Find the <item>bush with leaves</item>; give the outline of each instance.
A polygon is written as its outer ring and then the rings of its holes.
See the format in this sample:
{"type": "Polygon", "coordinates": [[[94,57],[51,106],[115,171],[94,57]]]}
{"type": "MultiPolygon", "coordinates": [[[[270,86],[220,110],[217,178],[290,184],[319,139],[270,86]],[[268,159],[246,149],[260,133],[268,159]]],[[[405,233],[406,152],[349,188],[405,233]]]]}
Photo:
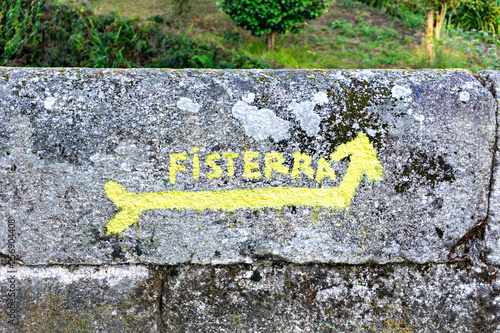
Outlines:
{"type": "Polygon", "coordinates": [[[293,32],[299,32],[303,27],[305,21],[315,19],[326,12],[333,2],[330,0],[221,0],[219,3],[220,8],[230,16],[238,26],[250,31],[252,35],[257,36],[267,35],[268,49],[274,48],[275,35],[278,33],[293,32]]]}

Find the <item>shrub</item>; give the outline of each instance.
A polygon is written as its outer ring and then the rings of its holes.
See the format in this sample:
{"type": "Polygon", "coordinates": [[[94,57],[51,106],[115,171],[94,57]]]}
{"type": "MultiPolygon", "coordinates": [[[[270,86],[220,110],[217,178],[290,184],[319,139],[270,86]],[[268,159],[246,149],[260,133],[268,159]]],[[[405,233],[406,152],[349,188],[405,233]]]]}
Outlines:
{"type": "Polygon", "coordinates": [[[331,0],[284,0],[280,1],[270,0],[263,0],[259,1],[251,0],[221,0],[219,3],[220,8],[230,16],[238,26],[250,31],[252,35],[257,36],[268,35],[268,49],[274,48],[274,41],[276,33],[297,32],[303,28],[305,21],[314,19],[327,12],[332,2],[331,0]]]}

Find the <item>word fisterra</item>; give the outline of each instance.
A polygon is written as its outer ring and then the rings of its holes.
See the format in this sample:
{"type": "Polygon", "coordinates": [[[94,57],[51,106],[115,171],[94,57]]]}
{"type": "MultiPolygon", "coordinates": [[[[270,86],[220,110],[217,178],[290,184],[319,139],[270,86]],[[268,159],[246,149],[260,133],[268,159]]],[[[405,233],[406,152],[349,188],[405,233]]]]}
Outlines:
{"type": "MultiPolygon", "coordinates": [[[[276,152],[269,152],[264,155],[264,178],[271,178],[274,172],[286,175],[290,175],[293,179],[298,179],[301,172],[320,183],[326,178],[336,181],[336,176],[335,171],[328,161],[322,156],[317,163],[316,172],[312,163],[312,159],[308,154],[299,152],[293,153],[293,166],[291,170],[288,166],[284,165],[285,161],[283,154],[276,152]]],[[[243,158],[243,177],[250,179],[259,179],[263,177],[260,167],[262,160],[262,154],[258,152],[247,151],[242,154],[233,152],[225,152],[221,154],[217,152],[206,156],[205,161],[206,166],[210,169],[206,174],[207,179],[215,179],[223,176],[223,167],[218,162],[226,161],[226,172],[228,177],[234,177],[235,173],[235,160],[239,158],[243,158]]],[[[193,154],[191,159],[187,153],[174,153],[170,155],[169,174],[169,180],[171,184],[176,184],[177,173],[186,171],[186,163],[192,163],[192,178],[196,180],[200,179],[200,166],[199,147],[192,147],[193,154]]]]}
{"type": "MultiPolygon", "coordinates": [[[[306,187],[281,187],[251,188],[193,191],[171,190],[159,192],[149,192],[137,193],[127,190],[116,180],[107,180],[104,185],[104,190],[109,199],[116,205],[117,212],[106,224],[108,234],[118,234],[139,220],[142,213],[149,210],[165,209],[222,210],[229,212],[244,208],[256,209],[269,208],[281,208],[287,206],[322,207],[336,209],[348,209],[352,199],[364,176],[371,182],[380,182],[384,176],[384,169],[373,146],[365,133],[359,132],[356,138],[337,147],[329,157],[331,161],[338,162],[345,158],[350,157],[346,171],[339,185],[335,187],[310,188],[306,187]]],[[[333,168],[325,158],[320,158],[315,172],[309,155],[302,153],[293,153],[294,160],[292,170],[284,164],[285,160],[282,154],[274,152],[264,154],[264,177],[270,178],[273,172],[289,175],[293,178],[298,178],[300,171],[320,183],[325,177],[335,181],[336,177],[333,168]]],[[[211,180],[222,176],[223,168],[215,162],[225,159],[228,177],[234,177],[235,159],[240,158],[238,153],[226,152],[221,155],[216,152],[205,157],[205,163],[211,170],[205,175],[211,180]]],[[[243,176],[249,179],[257,179],[262,177],[260,169],[261,153],[248,151],[243,154],[244,169],[243,176]]],[[[186,165],[189,161],[187,153],[170,154],[170,183],[175,184],[177,173],[186,171],[186,165]]],[[[195,147],[193,151],[192,164],[192,177],[199,180],[200,172],[199,148],[195,147]]]]}

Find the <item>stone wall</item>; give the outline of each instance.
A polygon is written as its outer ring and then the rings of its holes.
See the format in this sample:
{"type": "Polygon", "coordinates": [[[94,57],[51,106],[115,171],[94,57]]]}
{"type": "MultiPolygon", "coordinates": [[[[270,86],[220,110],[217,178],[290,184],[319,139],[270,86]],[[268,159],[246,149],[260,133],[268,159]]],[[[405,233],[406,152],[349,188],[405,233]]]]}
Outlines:
{"type": "Polygon", "coordinates": [[[463,70],[358,70],[354,71],[286,70],[118,70],[0,68],[0,328],[4,331],[139,332],[500,332],[500,185],[497,119],[500,100],[500,72],[486,71],[475,75],[463,70]]]}

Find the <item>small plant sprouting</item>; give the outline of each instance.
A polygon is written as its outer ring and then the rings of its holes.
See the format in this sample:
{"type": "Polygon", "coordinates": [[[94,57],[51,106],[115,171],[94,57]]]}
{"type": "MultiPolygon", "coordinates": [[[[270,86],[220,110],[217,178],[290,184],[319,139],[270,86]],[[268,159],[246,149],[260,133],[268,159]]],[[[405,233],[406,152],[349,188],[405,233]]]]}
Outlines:
{"type": "Polygon", "coordinates": [[[339,332],[335,327],[331,325],[326,322],[323,322],[326,326],[332,329],[336,332],[339,332]]]}

